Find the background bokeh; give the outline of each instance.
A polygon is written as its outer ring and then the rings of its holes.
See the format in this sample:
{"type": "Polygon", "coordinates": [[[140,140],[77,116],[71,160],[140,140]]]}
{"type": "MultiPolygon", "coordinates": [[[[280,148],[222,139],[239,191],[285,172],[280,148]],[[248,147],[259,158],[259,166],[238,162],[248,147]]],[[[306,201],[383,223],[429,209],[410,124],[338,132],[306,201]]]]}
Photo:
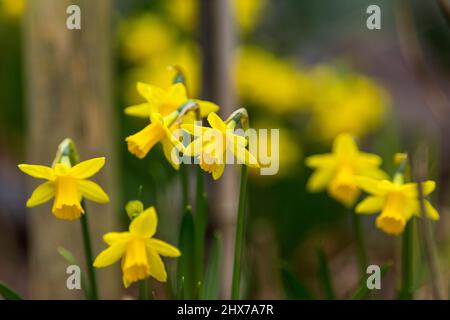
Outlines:
{"type": "MultiPolygon", "coordinates": [[[[395,152],[414,151],[417,143],[426,143],[430,152],[430,178],[437,180],[439,187],[434,199],[443,217],[436,226],[439,254],[445,281],[449,280],[448,185],[450,163],[448,138],[449,124],[440,118],[450,118],[448,100],[450,68],[450,30],[437,1],[406,1],[411,9],[427,72],[408,58],[408,46],[402,44],[398,15],[400,4],[395,1],[344,0],[340,1],[317,0],[313,1],[230,0],[235,24],[235,40],[233,78],[238,104],[248,109],[253,128],[280,128],[280,172],[274,176],[260,176],[258,170],[250,173],[247,254],[249,296],[259,298],[324,298],[320,282],[318,249],[325,251],[338,294],[345,299],[358,283],[353,238],[348,210],[324,194],[309,194],[304,187],[311,171],[304,166],[305,156],[329,151],[333,139],[341,132],[350,132],[358,138],[361,148],[381,155],[384,160],[383,168],[392,175],[394,169],[392,159],[395,152]],[[368,30],[366,8],[375,1],[382,9],[382,30],[368,30]],[[445,114],[433,114],[430,85],[444,93],[445,114]],[[295,276],[295,286],[289,281],[295,276]]],[[[115,0],[113,6],[113,84],[114,112],[117,118],[115,148],[117,152],[120,208],[130,199],[141,197],[146,205],[158,204],[164,236],[176,244],[177,236],[171,228],[179,223],[177,202],[180,202],[179,181],[175,171],[164,161],[161,149],[151,153],[143,162],[128,154],[123,138],[145,124],[143,120],[126,117],[122,112],[125,107],[141,101],[134,87],[140,81],[167,87],[175,74],[167,66],[180,65],[185,72],[190,96],[202,96],[202,48],[200,42],[200,4],[198,0],[125,1],[115,0]]],[[[34,213],[24,207],[29,191],[25,186],[25,178],[15,165],[23,162],[27,153],[26,125],[34,120],[26,117],[24,46],[22,35],[25,5],[24,0],[0,0],[0,279],[28,295],[28,273],[27,216],[34,213]]],[[[399,240],[374,229],[374,218],[363,219],[371,263],[381,264],[398,256],[399,240]]],[[[398,266],[394,263],[379,297],[394,298],[398,266]]],[[[429,298],[430,289],[426,284],[427,273],[421,269],[417,271],[419,297],[429,298]]],[[[125,228],[127,218],[122,209],[116,213],[125,228]]],[[[220,222],[211,218],[209,237],[220,222]]],[[[214,217],[214,203],[209,203],[209,213],[214,217]]]]}

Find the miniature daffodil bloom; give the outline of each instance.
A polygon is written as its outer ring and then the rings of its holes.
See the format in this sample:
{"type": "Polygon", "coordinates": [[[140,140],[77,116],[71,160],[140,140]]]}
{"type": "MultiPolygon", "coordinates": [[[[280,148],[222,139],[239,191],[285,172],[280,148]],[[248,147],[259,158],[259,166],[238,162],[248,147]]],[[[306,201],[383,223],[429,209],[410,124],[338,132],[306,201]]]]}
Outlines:
{"type": "Polygon", "coordinates": [[[211,128],[188,124],[181,127],[197,138],[184,149],[184,154],[188,156],[198,157],[200,167],[205,171],[212,174],[214,180],[219,179],[223,173],[228,153],[232,154],[237,161],[250,167],[259,168],[258,161],[246,148],[248,142],[245,137],[235,134],[234,131],[236,124],[233,120],[227,124],[215,113],[211,112],[207,118],[211,128]]]}
{"type": "MultiPolygon", "coordinates": [[[[403,179],[395,178],[393,182],[386,180],[381,180],[365,177],[357,177],[356,179],[359,187],[370,195],[367,197],[356,206],[356,213],[363,214],[371,214],[381,212],[376,221],[376,226],[387,234],[398,235],[403,231],[408,220],[415,215],[420,217],[420,203],[417,183],[403,183],[403,179]]],[[[428,200],[424,199],[424,204],[428,218],[435,220],[439,220],[439,215],[437,211],[428,200]]],[[[423,195],[427,196],[434,191],[436,185],[434,181],[426,181],[422,183],[423,191],[423,195]]]]}
{"type": "Polygon", "coordinates": [[[360,191],[356,181],[356,176],[365,176],[375,178],[384,178],[386,175],[379,167],[383,160],[378,155],[361,152],[355,142],[351,135],[344,133],[337,136],[333,145],[333,152],[328,154],[310,156],[306,160],[306,165],[316,170],[311,176],[307,185],[307,189],[311,192],[318,192],[327,189],[330,196],[347,206],[351,206],[359,195],[360,191]]]}
{"type": "Polygon", "coordinates": [[[105,158],[96,158],[79,163],[72,167],[64,163],[57,163],[54,168],[45,166],[37,165],[19,164],[19,169],[25,173],[35,178],[49,180],[40,185],[36,188],[27,202],[27,207],[33,207],[55,198],[52,211],[57,218],[67,220],[74,220],[79,218],[84,211],[81,205],[81,199],[84,197],[95,202],[101,203],[105,203],[109,202],[109,198],[99,185],[86,179],[91,177],[99,171],[105,164],[105,158]]]}
{"type": "MultiPolygon", "coordinates": [[[[186,87],[181,83],[172,84],[167,90],[140,82],[138,82],[137,89],[139,93],[147,102],[125,108],[125,114],[132,116],[144,118],[148,118],[151,113],[159,113],[164,117],[175,111],[181,106],[190,100],[187,95],[186,87]]],[[[220,108],[215,104],[208,101],[193,99],[199,106],[201,117],[205,117],[211,112],[215,112],[220,108]]]]}
{"type": "Polygon", "coordinates": [[[179,163],[177,163],[172,160],[171,153],[174,147],[182,148],[181,144],[173,134],[170,128],[178,115],[177,110],[169,115],[163,118],[161,114],[157,113],[152,113],[150,116],[151,123],[140,131],[126,138],[129,152],[141,159],[145,157],[152,148],[160,141],[162,145],[164,154],[166,158],[177,171],[179,167],[179,163]]]}
{"type": "Polygon", "coordinates": [[[157,214],[154,208],[152,207],[139,214],[131,223],[128,232],[111,232],[104,235],[103,240],[110,246],[100,253],[94,261],[94,266],[98,268],[109,266],[122,258],[123,283],[125,287],[129,287],[131,283],[144,279],[151,276],[161,282],[167,281],[167,273],[163,262],[160,256],[177,257],[181,255],[179,250],[163,241],[153,238],[157,227],[157,214]]]}

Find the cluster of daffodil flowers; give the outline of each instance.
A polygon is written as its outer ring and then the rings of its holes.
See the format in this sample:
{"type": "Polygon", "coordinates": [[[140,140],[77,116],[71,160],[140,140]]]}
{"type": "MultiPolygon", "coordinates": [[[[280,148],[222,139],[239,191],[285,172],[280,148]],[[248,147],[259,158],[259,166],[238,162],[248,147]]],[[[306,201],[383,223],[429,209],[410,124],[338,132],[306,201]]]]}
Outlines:
{"type": "MultiPolygon", "coordinates": [[[[388,175],[380,167],[382,160],[378,155],[363,152],[359,150],[352,136],[348,134],[340,134],[334,141],[332,153],[328,154],[310,156],[306,160],[306,164],[315,170],[308,182],[307,188],[311,193],[326,189],[330,196],[349,207],[353,206],[363,190],[370,195],[357,204],[355,210],[357,214],[371,214],[381,212],[376,221],[376,226],[387,234],[396,235],[402,233],[407,222],[414,216],[420,216],[420,202],[417,183],[405,183],[405,175],[403,171],[396,172],[392,180],[388,180],[388,175]]],[[[439,214],[427,199],[423,199],[427,215],[432,220],[439,220],[439,214]]],[[[423,195],[427,196],[435,190],[435,181],[424,181],[423,186],[423,195]]],[[[402,162],[406,161],[406,155],[404,159],[399,160],[402,162]]]]}
{"type": "MultiPolygon", "coordinates": [[[[230,156],[235,159],[237,163],[243,164],[242,169],[238,216],[238,228],[236,234],[235,264],[232,298],[239,298],[240,266],[240,259],[242,252],[243,233],[246,193],[247,167],[259,167],[257,159],[247,150],[248,139],[242,135],[237,134],[235,130],[239,124],[244,129],[248,129],[248,115],[245,109],[238,109],[224,121],[215,113],[220,108],[212,102],[189,98],[185,84],[185,78],[182,72],[176,67],[177,73],[172,84],[166,89],[138,82],[137,90],[145,102],[125,108],[125,114],[149,119],[150,123],[142,130],[126,138],[129,152],[142,160],[157,143],[161,142],[165,157],[175,170],[180,169],[180,157],[173,157],[174,153],[182,156],[195,158],[201,170],[212,175],[214,180],[219,179],[223,174],[227,161],[230,156]],[[189,144],[182,140],[183,135],[176,134],[175,130],[182,130],[189,135],[195,139],[189,144]],[[205,116],[211,127],[204,127],[194,121],[201,121],[205,116]]],[[[206,220],[203,185],[203,176],[200,172],[197,176],[197,194],[195,230],[197,245],[194,253],[198,263],[197,269],[202,270],[206,220]]],[[[141,270],[129,279],[141,279],[150,274],[141,270]]],[[[204,280],[201,271],[196,271],[196,281],[201,284],[204,280]]],[[[185,198],[184,205],[189,205],[189,191],[184,189],[185,198]]],[[[182,281],[186,281],[185,277],[190,277],[194,275],[183,275],[182,281]]],[[[187,184],[183,182],[183,188],[187,189],[187,184]]]]}
{"type": "MultiPolygon", "coordinates": [[[[406,154],[397,154],[395,158],[398,167],[391,180],[380,167],[382,160],[378,155],[367,153],[360,151],[354,139],[350,134],[342,133],[334,140],[332,153],[311,156],[306,159],[306,165],[314,170],[307,184],[307,189],[311,192],[318,192],[326,190],[330,196],[356,213],[352,215],[355,220],[356,234],[358,249],[358,256],[362,275],[367,267],[367,258],[359,222],[358,215],[379,213],[375,221],[376,227],[389,235],[398,235],[404,233],[403,246],[407,248],[412,245],[410,235],[411,231],[405,232],[414,217],[420,217],[424,215],[431,220],[439,220],[439,214],[427,198],[435,189],[436,185],[434,181],[429,180],[418,183],[408,182],[411,178],[406,174],[408,165],[408,158],[406,154]],[[358,202],[363,191],[368,195],[358,202]]],[[[409,252],[405,248],[403,252],[409,252]]]]}
{"type": "MultiPolygon", "coordinates": [[[[238,109],[225,122],[215,113],[219,108],[216,104],[188,97],[183,75],[179,69],[172,85],[168,89],[142,83],[137,84],[138,93],[146,100],[142,103],[125,108],[125,114],[148,119],[150,123],[141,130],[125,139],[129,152],[142,160],[157,143],[161,143],[164,155],[174,169],[178,170],[181,164],[172,157],[173,152],[180,153],[184,156],[196,158],[199,164],[199,170],[210,173],[216,181],[223,174],[226,162],[230,154],[239,163],[243,164],[238,216],[238,230],[236,234],[235,273],[233,280],[233,298],[239,298],[240,260],[242,252],[244,214],[245,210],[247,166],[258,167],[257,159],[246,149],[248,142],[244,135],[238,135],[235,131],[239,123],[244,130],[248,127],[248,116],[245,109],[238,109]],[[175,134],[175,130],[185,130],[186,135],[195,137],[192,143],[184,145],[181,137],[175,134]],[[194,120],[200,120],[206,116],[211,128],[196,125],[194,120]]],[[[82,226],[85,251],[88,268],[89,285],[85,289],[88,298],[98,299],[95,268],[107,267],[121,259],[123,286],[128,287],[133,283],[152,277],[161,282],[166,282],[168,277],[164,263],[160,256],[173,257],[181,256],[180,250],[164,241],[154,238],[158,221],[155,207],[144,209],[142,202],[136,200],[128,202],[126,210],[130,219],[129,232],[110,232],[104,235],[103,240],[109,247],[100,253],[94,262],[86,210],[83,198],[102,203],[109,202],[109,197],[100,186],[88,179],[98,172],[105,164],[105,158],[96,158],[79,163],[75,144],[69,139],[65,139],[59,146],[56,157],[51,167],[36,165],[20,164],[19,169],[32,177],[47,180],[36,188],[27,202],[29,208],[48,201],[54,197],[52,211],[56,218],[70,221],[80,219],[82,226]]],[[[196,241],[199,245],[195,252],[186,252],[195,256],[185,257],[192,260],[197,256],[202,265],[204,254],[204,240],[206,224],[206,214],[202,202],[203,192],[203,175],[199,174],[197,183],[198,187],[196,222],[196,241]]],[[[186,285],[188,278],[194,279],[193,283],[203,283],[203,276],[201,271],[191,275],[183,274],[179,286],[186,285]]],[[[187,203],[186,210],[191,210],[187,203]]]]}

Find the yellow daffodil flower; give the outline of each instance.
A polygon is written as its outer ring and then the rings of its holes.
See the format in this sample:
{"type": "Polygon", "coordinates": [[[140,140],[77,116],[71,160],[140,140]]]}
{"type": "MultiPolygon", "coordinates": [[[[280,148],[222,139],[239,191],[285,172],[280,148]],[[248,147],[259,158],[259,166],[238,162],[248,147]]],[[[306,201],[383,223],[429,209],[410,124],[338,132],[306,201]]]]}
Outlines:
{"type": "Polygon", "coordinates": [[[384,178],[386,175],[379,167],[383,160],[378,155],[361,152],[350,134],[341,134],[336,137],[333,146],[333,152],[328,154],[310,156],[306,160],[306,165],[316,170],[309,179],[307,187],[310,192],[318,192],[327,189],[329,195],[347,206],[352,205],[360,193],[356,180],[356,176],[365,176],[375,178],[384,178]]]}
{"type": "Polygon", "coordinates": [[[200,167],[205,171],[212,174],[214,180],[219,179],[223,173],[225,166],[227,155],[230,153],[241,163],[251,167],[259,167],[258,160],[245,148],[248,142],[245,137],[233,133],[236,123],[233,121],[227,124],[215,113],[213,112],[208,115],[208,121],[212,128],[210,128],[189,124],[184,125],[181,127],[193,135],[198,138],[190,143],[184,150],[184,154],[188,156],[198,157],[200,167]]]}
{"type": "Polygon", "coordinates": [[[33,207],[46,202],[55,197],[52,212],[57,218],[65,220],[74,220],[79,218],[84,211],[81,205],[81,201],[82,197],[100,203],[105,203],[109,202],[109,198],[99,185],[86,179],[94,175],[104,166],[105,158],[96,158],[79,163],[72,167],[62,163],[55,164],[54,168],[45,166],[37,165],[19,164],[19,169],[25,173],[35,178],[49,180],[40,185],[36,188],[27,202],[27,207],[33,207]]]}
{"type": "MultiPolygon", "coordinates": [[[[125,114],[132,116],[144,118],[148,118],[151,113],[159,113],[163,116],[166,116],[177,110],[178,108],[190,100],[187,95],[186,87],[181,83],[172,84],[167,90],[140,82],[138,82],[137,87],[138,92],[147,102],[125,108],[125,114]]],[[[215,112],[220,108],[215,104],[208,101],[193,99],[199,106],[201,117],[205,117],[211,112],[215,112]]]]}
{"type": "MultiPolygon", "coordinates": [[[[387,180],[381,180],[365,177],[357,177],[356,180],[359,187],[370,195],[367,197],[356,206],[356,212],[360,214],[372,214],[377,212],[381,212],[376,221],[376,226],[387,234],[396,235],[400,234],[404,229],[406,224],[413,215],[420,216],[420,202],[418,194],[418,187],[417,183],[403,183],[403,179],[396,179],[392,182],[387,180]]],[[[435,220],[439,220],[439,215],[437,211],[428,200],[423,200],[428,218],[435,220]]],[[[427,196],[433,192],[435,188],[435,182],[429,180],[422,183],[423,191],[423,195],[427,196]]]]}
{"type": "Polygon", "coordinates": [[[174,147],[182,148],[180,141],[175,138],[170,128],[178,115],[177,110],[169,115],[163,118],[161,114],[157,113],[153,113],[150,115],[151,123],[140,131],[126,138],[129,152],[141,159],[145,157],[152,148],[160,141],[162,145],[164,154],[166,158],[177,171],[180,165],[172,160],[171,153],[174,147]]]}
{"type": "Polygon", "coordinates": [[[157,227],[157,214],[153,206],[140,214],[131,222],[128,232],[111,232],[104,235],[103,240],[110,246],[100,253],[94,261],[94,266],[98,268],[109,266],[122,258],[123,283],[125,287],[129,287],[131,283],[144,279],[151,276],[164,283],[167,279],[167,273],[163,262],[160,256],[177,257],[181,255],[179,250],[163,241],[153,238],[157,227]]]}

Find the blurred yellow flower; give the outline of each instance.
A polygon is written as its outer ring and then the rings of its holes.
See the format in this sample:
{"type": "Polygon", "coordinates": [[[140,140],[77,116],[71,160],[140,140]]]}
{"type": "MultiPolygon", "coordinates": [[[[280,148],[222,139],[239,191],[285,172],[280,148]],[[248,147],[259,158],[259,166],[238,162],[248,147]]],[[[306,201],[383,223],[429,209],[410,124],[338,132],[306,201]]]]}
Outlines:
{"type": "Polygon", "coordinates": [[[181,255],[180,251],[173,246],[159,239],[153,238],[157,228],[157,214],[155,209],[152,207],[142,212],[131,222],[128,232],[111,232],[104,235],[103,240],[110,246],[100,253],[94,261],[94,266],[98,268],[109,266],[122,258],[123,285],[127,288],[133,283],[151,276],[161,282],[166,282],[167,278],[167,273],[163,262],[160,256],[177,257],[181,255]]]}
{"type": "Polygon", "coordinates": [[[244,33],[251,32],[259,21],[261,14],[262,10],[268,2],[265,0],[234,0],[233,3],[234,15],[236,19],[237,24],[240,30],[244,33]]]}
{"type": "MultiPolygon", "coordinates": [[[[189,100],[185,86],[181,83],[172,84],[167,90],[140,82],[137,82],[137,89],[139,93],[147,102],[125,108],[125,112],[127,115],[145,118],[148,118],[151,113],[160,113],[163,117],[175,111],[189,100]]],[[[205,117],[211,112],[216,112],[219,108],[217,105],[211,102],[197,99],[193,99],[198,105],[200,109],[200,113],[201,117],[205,117]]]]}
{"type": "Polygon", "coordinates": [[[199,13],[199,0],[164,0],[166,10],[169,15],[175,23],[180,29],[184,31],[186,30],[190,32],[194,31],[198,27],[199,23],[198,19],[199,13]]]}
{"type": "MultiPolygon", "coordinates": [[[[376,220],[376,226],[387,234],[396,235],[400,234],[404,230],[406,223],[415,215],[420,217],[420,206],[417,183],[403,183],[403,177],[397,175],[393,182],[386,180],[381,180],[365,177],[357,177],[356,180],[359,187],[370,195],[367,197],[356,206],[356,212],[360,214],[372,214],[377,212],[381,212],[376,220]]],[[[439,220],[439,215],[437,211],[428,200],[423,200],[428,218],[435,220],[439,220]]],[[[422,183],[424,197],[427,196],[435,190],[435,182],[429,180],[422,183]]]]}
{"type": "Polygon", "coordinates": [[[7,16],[13,17],[15,18],[20,17],[22,16],[25,9],[25,0],[0,0],[0,11],[1,11],[7,16]]]}
{"type": "Polygon", "coordinates": [[[384,118],[389,101],[389,97],[382,87],[373,80],[367,77],[353,73],[347,73],[343,74],[329,66],[317,66],[310,73],[313,85],[311,98],[311,114],[310,131],[315,133],[318,138],[328,141],[332,139],[340,133],[346,132],[356,136],[361,137],[379,127],[384,118]]]}
{"type": "Polygon", "coordinates": [[[140,99],[136,92],[136,82],[141,81],[147,83],[154,83],[161,87],[166,89],[170,87],[176,74],[176,69],[168,70],[167,66],[183,66],[183,72],[186,78],[189,79],[187,86],[188,95],[194,97],[198,96],[200,84],[200,65],[199,50],[196,44],[189,42],[185,42],[173,46],[162,54],[155,54],[140,63],[136,64],[136,67],[130,69],[125,76],[125,99],[128,105],[139,103],[140,99]]]}
{"type": "Polygon", "coordinates": [[[245,147],[248,143],[245,137],[233,133],[236,124],[233,120],[226,124],[216,113],[212,112],[207,118],[211,128],[204,127],[191,124],[182,125],[182,128],[198,138],[185,148],[184,153],[185,155],[199,158],[199,166],[206,172],[211,173],[214,180],[219,179],[223,173],[225,167],[227,152],[231,152],[238,161],[250,167],[259,167],[258,163],[255,157],[249,153],[245,147]]]}
{"type": "Polygon", "coordinates": [[[119,36],[122,46],[123,55],[128,61],[135,62],[143,62],[154,57],[163,56],[168,52],[172,50],[176,43],[176,35],[174,30],[158,16],[148,13],[126,20],[119,25],[119,36]]]}
{"type": "Polygon", "coordinates": [[[129,152],[142,160],[154,146],[160,141],[162,145],[164,154],[166,158],[177,171],[180,165],[172,160],[171,153],[174,147],[182,148],[180,141],[174,136],[170,128],[178,116],[179,112],[176,111],[164,117],[159,113],[150,113],[150,119],[151,123],[137,133],[127,137],[126,140],[129,152]]]}
{"type": "MultiPolygon", "coordinates": [[[[200,8],[199,4],[200,0],[164,0],[166,11],[173,22],[183,31],[187,31],[191,32],[199,27],[199,12],[200,8]]],[[[238,27],[243,33],[247,33],[253,30],[259,21],[262,10],[267,3],[267,0],[233,0],[231,3],[231,9],[234,15],[238,27]]]]}
{"type": "Polygon", "coordinates": [[[246,46],[239,49],[237,59],[236,76],[237,90],[240,97],[245,101],[252,104],[266,108],[275,113],[283,113],[289,111],[296,110],[303,107],[309,96],[311,91],[309,78],[297,69],[292,64],[287,61],[276,58],[273,54],[262,49],[255,47],[246,46]]]}
{"type": "Polygon", "coordinates": [[[275,157],[278,157],[279,169],[278,173],[273,175],[261,175],[259,170],[254,169],[249,171],[251,179],[257,179],[259,183],[270,183],[276,179],[285,178],[294,174],[300,167],[303,155],[303,152],[299,142],[298,134],[285,127],[281,124],[270,120],[256,121],[258,122],[252,121],[252,127],[259,129],[268,129],[267,136],[267,144],[264,149],[267,149],[267,154],[261,154],[261,140],[258,138],[258,154],[255,155],[261,168],[267,168],[271,166],[275,157]],[[274,147],[273,152],[277,152],[279,154],[272,154],[272,137],[271,130],[267,128],[278,128],[278,148],[274,147]],[[265,163],[269,160],[270,158],[270,163],[265,163]]]}
{"type": "Polygon", "coordinates": [[[38,165],[21,164],[18,166],[21,171],[35,178],[48,180],[36,188],[27,202],[27,207],[33,207],[46,202],[55,197],[52,212],[57,218],[67,220],[74,220],[79,218],[84,211],[80,202],[83,197],[99,203],[105,203],[109,202],[109,198],[99,185],[86,179],[94,175],[104,166],[105,158],[96,158],[79,163],[72,167],[62,163],[56,164],[54,168],[38,165]]]}
{"type": "Polygon", "coordinates": [[[319,192],[326,188],[330,196],[347,206],[351,206],[358,197],[360,193],[356,180],[356,176],[365,176],[375,178],[383,178],[387,175],[379,168],[383,160],[378,156],[373,154],[361,152],[350,134],[339,134],[334,141],[332,153],[311,156],[306,159],[306,165],[316,170],[311,176],[307,184],[307,189],[311,192],[319,192]]]}

